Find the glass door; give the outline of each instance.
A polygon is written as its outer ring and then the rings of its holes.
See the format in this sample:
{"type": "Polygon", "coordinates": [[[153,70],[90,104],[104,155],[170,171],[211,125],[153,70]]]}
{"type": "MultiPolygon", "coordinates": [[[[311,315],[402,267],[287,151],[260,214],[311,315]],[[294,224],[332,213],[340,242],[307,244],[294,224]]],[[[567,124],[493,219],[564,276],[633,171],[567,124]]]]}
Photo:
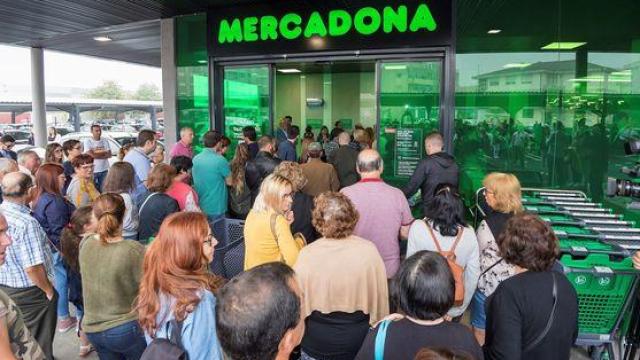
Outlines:
{"type": "Polygon", "coordinates": [[[384,171],[383,175],[386,181],[396,186],[402,187],[412,174],[417,164],[424,156],[424,137],[432,131],[437,131],[440,126],[440,110],[442,74],[442,62],[438,58],[418,61],[382,61],[377,64],[379,117],[379,123],[377,147],[384,161],[384,171]]]}
{"type": "Polygon", "coordinates": [[[269,65],[253,65],[248,67],[234,66],[228,66],[224,67],[223,96],[224,134],[232,140],[226,157],[231,158],[237,145],[243,138],[242,129],[246,126],[254,126],[259,137],[270,132],[270,96],[269,65]]]}

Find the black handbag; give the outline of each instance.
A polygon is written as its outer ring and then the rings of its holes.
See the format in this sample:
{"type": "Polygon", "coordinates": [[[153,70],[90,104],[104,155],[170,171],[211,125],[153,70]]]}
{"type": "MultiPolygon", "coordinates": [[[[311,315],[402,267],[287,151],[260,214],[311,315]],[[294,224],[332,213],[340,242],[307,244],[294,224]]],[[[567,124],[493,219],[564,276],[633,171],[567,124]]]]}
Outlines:
{"type": "Polygon", "coordinates": [[[141,360],[188,360],[188,354],[183,350],[181,339],[182,321],[178,322],[174,319],[166,323],[167,329],[171,324],[171,332],[167,331],[168,338],[155,338],[147,347],[141,357],[141,360]]]}

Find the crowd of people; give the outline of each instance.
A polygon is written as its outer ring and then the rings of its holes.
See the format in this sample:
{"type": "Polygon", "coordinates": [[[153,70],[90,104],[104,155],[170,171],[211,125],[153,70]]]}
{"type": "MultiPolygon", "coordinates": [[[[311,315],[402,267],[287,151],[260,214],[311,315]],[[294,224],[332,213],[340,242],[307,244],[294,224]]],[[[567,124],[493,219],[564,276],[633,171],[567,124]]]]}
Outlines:
{"type": "Polygon", "coordinates": [[[403,190],[383,181],[384,164],[367,131],[360,128],[350,133],[338,127],[315,134],[306,128],[304,154],[298,152],[299,128],[286,116],[273,136],[258,136],[255,128],[247,126],[230,162],[226,157],[231,141],[216,130],[202,135],[203,151],[194,154],[194,130],[184,127],[167,160],[152,131],[142,129],[135,144],[113,164],[98,125],[92,126],[92,139],[50,144],[42,164],[27,150],[14,159],[0,143],[0,181],[3,198],[0,211],[0,358],[52,359],[55,331],[78,330],[81,357],[95,350],[101,359],[155,359],[172,346],[194,359],[567,359],[577,336],[578,301],[575,290],[556,265],[558,242],[548,223],[523,211],[519,180],[512,174],[490,173],[484,180],[483,220],[476,230],[465,220],[465,207],[457,188],[459,170],[454,158],[443,150],[443,137],[435,132],[425,138],[426,155],[403,190]],[[209,271],[218,241],[212,232],[213,223],[231,217],[244,220],[244,271],[227,280],[209,271]],[[423,218],[415,219],[407,199],[421,189],[423,218]],[[462,317],[469,312],[470,326],[462,317]]]}

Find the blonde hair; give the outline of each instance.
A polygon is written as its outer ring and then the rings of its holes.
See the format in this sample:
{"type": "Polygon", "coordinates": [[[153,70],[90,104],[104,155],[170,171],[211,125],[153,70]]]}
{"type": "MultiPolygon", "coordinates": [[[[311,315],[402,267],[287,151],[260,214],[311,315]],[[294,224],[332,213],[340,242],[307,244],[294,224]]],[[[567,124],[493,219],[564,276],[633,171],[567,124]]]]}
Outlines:
{"type": "Polygon", "coordinates": [[[265,178],[261,185],[259,193],[252,208],[255,211],[264,212],[272,210],[278,213],[282,213],[282,203],[288,190],[292,191],[293,187],[290,181],[285,177],[275,174],[271,174],[265,178]]]}
{"type": "Polygon", "coordinates": [[[513,213],[515,214],[523,212],[523,208],[521,200],[521,187],[516,175],[505,173],[493,172],[486,176],[483,181],[483,186],[494,194],[495,204],[491,207],[495,210],[505,213],[513,213]]]}
{"type": "Polygon", "coordinates": [[[287,179],[291,182],[292,187],[292,191],[299,191],[307,184],[308,180],[305,176],[300,165],[298,163],[289,161],[284,161],[279,164],[275,169],[273,173],[277,175],[281,176],[287,179]]]}

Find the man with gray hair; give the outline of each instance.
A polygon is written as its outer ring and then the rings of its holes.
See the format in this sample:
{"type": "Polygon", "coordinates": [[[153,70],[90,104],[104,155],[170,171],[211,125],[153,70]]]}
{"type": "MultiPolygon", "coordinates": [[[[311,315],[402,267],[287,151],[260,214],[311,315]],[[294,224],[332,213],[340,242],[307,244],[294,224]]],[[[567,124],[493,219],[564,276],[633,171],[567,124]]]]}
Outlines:
{"type": "Polygon", "coordinates": [[[35,180],[35,175],[41,164],[41,159],[35,151],[31,150],[22,150],[18,155],[18,159],[19,171],[27,175],[31,176],[32,180],[35,180]]]}
{"type": "Polygon", "coordinates": [[[183,127],[180,131],[180,139],[172,148],[170,152],[170,157],[171,159],[178,156],[186,156],[192,159],[193,155],[192,143],[195,135],[193,129],[189,127],[183,127]]]}
{"type": "Polygon", "coordinates": [[[314,197],[326,191],[339,191],[340,185],[335,168],[332,165],[325,163],[320,159],[322,155],[323,151],[322,145],[316,141],[308,145],[308,158],[307,163],[301,165],[301,169],[308,181],[301,191],[307,194],[314,197]]]}
{"type": "MultiPolygon", "coordinates": [[[[1,184],[2,180],[6,174],[19,171],[19,168],[17,162],[11,159],[7,158],[0,158],[0,182],[1,184]]],[[[2,203],[3,199],[2,195],[1,186],[0,188],[0,203],[2,203]]]]}
{"type": "Polygon", "coordinates": [[[339,147],[335,153],[333,164],[336,169],[341,188],[343,188],[355,184],[360,178],[356,169],[356,162],[358,155],[358,151],[350,146],[351,138],[350,134],[346,132],[339,133],[338,139],[339,147]]]}
{"type": "Polygon", "coordinates": [[[51,281],[53,277],[52,254],[44,231],[36,219],[30,215],[30,210],[27,205],[32,200],[33,184],[31,177],[19,172],[12,172],[3,177],[1,184],[4,200],[0,208],[8,223],[8,233],[14,243],[6,249],[5,262],[0,268],[0,289],[14,301],[23,314],[25,323],[45,354],[47,359],[53,359],[52,345],[57,321],[57,294],[54,289],[51,281]]]}
{"type": "Polygon", "coordinates": [[[359,182],[341,190],[353,203],[360,216],[353,234],[369,240],[375,244],[384,262],[388,279],[393,278],[400,265],[400,254],[399,237],[406,238],[413,219],[407,200],[402,191],[385,183],[381,178],[384,168],[383,161],[377,150],[368,149],[360,152],[357,158],[357,171],[361,178],[359,182]]]}

